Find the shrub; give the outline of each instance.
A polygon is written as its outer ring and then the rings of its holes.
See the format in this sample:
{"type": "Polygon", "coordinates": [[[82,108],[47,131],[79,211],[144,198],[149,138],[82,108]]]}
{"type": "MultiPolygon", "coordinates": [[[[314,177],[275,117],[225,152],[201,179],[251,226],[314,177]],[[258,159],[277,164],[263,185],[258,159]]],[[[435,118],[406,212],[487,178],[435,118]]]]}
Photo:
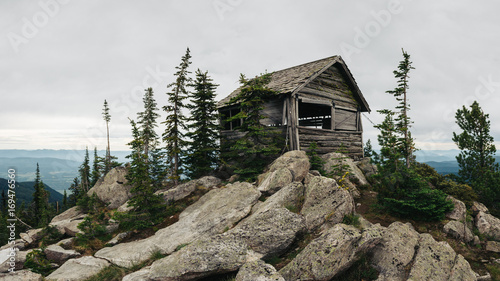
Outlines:
{"type": "Polygon", "coordinates": [[[26,255],[26,261],[24,265],[25,268],[29,268],[33,272],[41,274],[45,276],[51,273],[53,270],[49,260],[47,259],[43,249],[36,249],[26,255]]]}
{"type": "Polygon", "coordinates": [[[56,227],[51,226],[47,226],[42,230],[41,235],[41,237],[43,237],[41,241],[42,243],[42,247],[45,246],[53,244],[61,240],[61,239],[64,235],[59,232],[56,227]]]}
{"type": "Polygon", "coordinates": [[[453,210],[454,205],[450,200],[446,200],[447,194],[439,190],[428,188],[423,188],[410,191],[404,196],[400,198],[391,198],[387,197],[382,199],[382,204],[392,213],[400,217],[423,221],[436,221],[444,219],[445,214],[453,210]]]}
{"type": "Polygon", "coordinates": [[[359,215],[355,214],[349,214],[344,216],[342,223],[349,225],[351,225],[357,228],[359,228],[360,224],[359,219],[359,215]]]}

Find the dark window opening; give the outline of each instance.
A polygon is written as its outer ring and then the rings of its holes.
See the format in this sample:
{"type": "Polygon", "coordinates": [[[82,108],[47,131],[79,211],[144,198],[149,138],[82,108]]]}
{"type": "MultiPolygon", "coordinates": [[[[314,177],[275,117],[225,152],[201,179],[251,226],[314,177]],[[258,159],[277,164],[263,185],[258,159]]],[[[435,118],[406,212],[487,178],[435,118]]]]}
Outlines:
{"type": "Polygon", "coordinates": [[[307,103],[299,102],[299,126],[311,128],[327,129],[331,129],[332,108],[333,107],[325,104],[319,104],[307,103]]]}
{"type": "Polygon", "coordinates": [[[241,119],[235,119],[231,121],[228,121],[228,119],[238,114],[238,113],[242,111],[238,108],[233,109],[221,111],[221,123],[223,126],[225,131],[226,130],[234,130],[241,126],[242,122],[241,119]]]}

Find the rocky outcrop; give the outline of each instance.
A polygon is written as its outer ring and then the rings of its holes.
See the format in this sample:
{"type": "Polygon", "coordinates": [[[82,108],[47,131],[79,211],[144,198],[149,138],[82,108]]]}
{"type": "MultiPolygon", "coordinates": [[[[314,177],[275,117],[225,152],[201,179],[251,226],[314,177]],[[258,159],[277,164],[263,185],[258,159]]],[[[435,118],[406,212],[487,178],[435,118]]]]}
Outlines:
{"type": "Polygon", "coordinates": [[[425,233],[420,235],[419,246],[417,253],[414,259],[413,265],[408,276],[408,280],[429,280],[442,281],[449,280],[449,278],[453,272],[454,280],[472,281],[477,279],[476,278],[468,263],[464,263],[460,255],[457,255],[447,242],[436,242],[430,234],[425,233]]]}
{"type": "Polygon", "coordinates": [[[267,172],[259,176],[259,181],[258,190],[271,195],[283,187],[294,181],[301,181],[305,178],[309,171],[310,165],[308,157],[304,151],[289,151],[274,161],[268,168],[267,172]]]}
{"type": "Polygon", "coordinates": [[[61,234],[66,234],[70,236],[75,236],[76,234],[81,232],[77,227],[83,220],[86,215],[81,211],[78,206],[76,206],[69,209],[53,218],[49,225],[56,228],[61,234]]]}
{"type": "Polygon", "coordinates": [[[492,241],[487,241],[486,244],[485,248],[487,252],[488,251],[498,253],[500,253],[500,242],[492,241]]]}
{"type": "Polygon", "coordinates": [[[129,274],[123,277],[122,281],[148,281],[150,280],[148,276],[149,276],[150,272],[150,266],[146,266],[140,270],[129,274]]]}
{"type": "Polygon", "coordinates": [[[165,202],[176,201],[184,198],[188,196],[195,191],[200,187],[207,189],[213,189],[221,184],[221,180],[215,177],[211,176],[207,176],[199,179],[192,180],[186,183],[177,186],[171,189],[158,191],[154,194],[161,195],[165,202]]]}
{"type": "Polygon", "coordinates": [[[498,241],[500,241],[500,219],[497,218],[489,214],[479,211],[479,212],[476,217],[476,226],[478,230],[481,234],[485,235],[490,239],[498,241]]]}
{"type": "Polygon", "coordinates": [[[256,204],[252,210],[252,214],[263,212],[275,208],[279,208],[283,207],[293,209],[300,211],[304,200],[304,192],[305,188],[303,184],[299,182],[294,182],[289,184],[271,196],[264,202],[260,204],[256,204]]]}
{"type": "Polygon", "coordinates": [[[130,267],[148,259],[154,252],[158,251],[164,254],[170,254],[175,251],[178,246],[185,244],[190,243],[198,239],[223,232],[231,228],[239,221],[250,213],[252,207],[257,201],[261,194],[250,183],[236,183],[223,188],[212,190],[203,196],[195,203],[186,208],[179,216],[179,221],[168,227],[157,231],[153,236],[146,239],[115,245],[117,246],[102,248],[94,256],[106,259],[117,265],[124,267],[130,267]]]}
{"type": "Polygon", "coordinates": [[[378,173],[378,169],[376,165],[371,162],[371,158],[367,157],[366,157],[357,163],[357,167],[361,170],[365,177],[366,178],[368,178],[378,173]]]}
{"type": "Polygon", "coordinates": [[[314,176],[306,186],[305,193],[305,198],[301,213],[305,217],[307,228],[311,231],[327,222],[331,224],[335,224],[341,222],[345,215],[354,213],[354,202],[352,197],[346,189],[339,188],[335,180],[320,176],[314,176]]]}
{"type": "Polygon", "coordinates": [[[358,167],[355,163],[353,159],[341,153],[334,152],[322,155],[321,157],[324,162],[323,166],[323,170],[328,174],[334,172],[335,169],[338,169],[345,165],[345,170],[349,172],[349,178],[356,179],[359,185],[364,185],[369,184],[365,177],[362,171],[358,167]]]}
{"type": "Polygon", "coordinates": [[[210,275],[236,271],[246,262],[248,253],[247,245],[241,240],[233,236],[221,235],[199,240],[164,258],[153,263],[148,277],[152,280],[179,281],[198,279],[210,275]]]}
{"type": "Polygon", "coordinates": [[[88,191],[88,195],[96,194],[98,198],[107,204],[107,209],[115,209],[119,207],[125,203],[131,196],[130,190],[131,186],[127,184],[126,173],[127,175],[127,168],[123,167],[117,167],[109,171],[105,176],[98,180],[96,184],[88,191]]]}
{"type": "Polygon", "coordinates": [[[443,232],[458,240],[463,241],[468,243],[474,240],[474,236],[472,232],[464,223],[457,221],[454,220],[449,222],[443,227],[443,232]]]}
{"type": "Polygon", "coordinates": [[[244,264],[240,269],[234,281],[286,281],[276,270],[273,266],[266,263],[259,259],[260,260],[250,261],[244,264]]]}
{"type": "Polygon", "coordinates": [[[26,260],[27,254],[33,250],[21,251],[15,247],[13,252],[10,248],[6,248],[6,249],[0,251],[0,272],[8,272],[11,267],[14,266],[16,270],[22,269],[24,268],[24,264],[26,260]]]}
{"type": "Polygon", "coordinates": [[[304,218],[297,214],[291,212],[283,207],[276,209],[272,209],[252,215],[249,219],[239,224],[233,229],[228,232],[228,235],[234,236],[237,239],[244,242],[254,251],[262,255],[262,258],[264,258],[283,253],[293,242],[298,234],[305,231],[306,227],[304,218]]]}
{"type": "Polygon", "coordinates": [[[110,264],[108,261],[90,256],[85,256],[80,258],[75,259],[71,259],[66,262],[60,267],[52,273],[46,277],[46,280],[55,281],[71,281],[84,280],[96,274],[104,268],[108,267],[110,264]]]}
{"type": "Polygon", "coordinates": [[[73,250],[66,250],[60,246],[56,245],[50,245],[44,250],[45,256],[46,254],[47,259],[58,264],[62,264],[63,263],[69,259],[81,256],[81,254],[73,250]]]}
{"type": "Polygon", "coordinates": [[[474,201],[472,207],[471,205],[471,209],[474,215],[476,215],[480,212],[482,212],[488,214],[489,214],[489,211],[487,207],[483,204],[476,201],[474,201]]]}
{"type": "Polygon", "coordinates": [[[466,206],[462,201],[458,200],[451,196],[449,196],[445,199],[450,200],[451,200],[454,205],[454,209],[450,212],[446,214],[446,218],[453,220],[465,222],[467,210],[466,206]]]}
{"type": "Polygon", "coordinates": [[[374,249],[372,263],[375,269],[379,271],[379,281],[388,280],[399,281],[406,280],[405,275],[405,270],[411,263],[415,254],[419,239],[419,235],[409,223],[405,224],[398,222],[393,222],[386,230],[379,245],[374,249]]]}
{"type": "Polygon", "coordinates": [[[382,239],[382,228],[378,226],[367,229],[362,231],[352,226],[342,224],[338,224],[327,230],[319,237],[315,239],[300,252],[295,259],[279,271],[285,280],[329,280],[346,269],[360,258],[364,254],[373,248],[382,239]]]}
{"type": "Polygon", "coordinates": [[[41,233],[43,229],[41,228],[37,228],[39,229],[31,229],[29,230],[25,233],[20,233],[20,238],[25,241],[26,244],[32,244],[37,241],[41,238],[41,233]]]}
{"type": "Polygon", "coordinates": [[[29,270],[18,270],[20,271],[16,271],[7,273],[0,273],[0,281],[40,281],[44,280],[41,274],[35,273],[29,270]]]}

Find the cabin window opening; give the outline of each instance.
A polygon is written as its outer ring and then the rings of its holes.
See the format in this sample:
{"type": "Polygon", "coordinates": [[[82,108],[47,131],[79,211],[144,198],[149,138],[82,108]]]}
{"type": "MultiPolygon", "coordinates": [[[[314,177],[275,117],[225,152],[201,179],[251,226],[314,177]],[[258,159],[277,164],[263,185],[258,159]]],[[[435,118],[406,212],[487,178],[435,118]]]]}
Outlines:
{"type": "Polygon", "coordinates": [[[331,130],[332,128],[331,124],[332,116],[332,111],[333,105],[324,104],[316,103],[308,103],[300,101],[299,104],[299,120],[298,125],[304,127],[311,128],[326,129],[331,130]]]}
{"type": "Polygon", "coordinates": [[[232,108],[234,109],[229,109],[221,111],[221,123],[225,131],[226,130],[235,130],[242,125],[242,120],[240,119],[235,119],[231,121],[227,120],[234,116],[241,112],[242,111],[238,108],[232,108]]]}

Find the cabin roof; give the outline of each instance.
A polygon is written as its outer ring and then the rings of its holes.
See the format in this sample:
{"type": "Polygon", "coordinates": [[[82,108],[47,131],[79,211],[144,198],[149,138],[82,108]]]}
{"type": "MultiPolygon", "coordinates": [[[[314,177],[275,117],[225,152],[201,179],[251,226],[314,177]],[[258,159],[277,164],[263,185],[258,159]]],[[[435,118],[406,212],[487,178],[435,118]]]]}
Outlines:
{"type": "MultiPolygon", "coordinates": [[[[271,80],[268,85],[269,88],[282,94],[290,93],[294,94],[298,92],[306,85],[313,80],[319,75],[335,64],[339,64],[341,70],[345,75],[348,81],[350,82],[355,98],[361,106],[361,110],[369,112],[370,109],[355,81],[353,76],[340,56],[332,56],[326,58],[307,63],[281,70],[277,71],[271,73],[271,80]]],[[[231,99],[240,93],[241,87],[239,87],[229,95],[218,102],[218,108],[222,108],[228,106],[231,99]]]]}

